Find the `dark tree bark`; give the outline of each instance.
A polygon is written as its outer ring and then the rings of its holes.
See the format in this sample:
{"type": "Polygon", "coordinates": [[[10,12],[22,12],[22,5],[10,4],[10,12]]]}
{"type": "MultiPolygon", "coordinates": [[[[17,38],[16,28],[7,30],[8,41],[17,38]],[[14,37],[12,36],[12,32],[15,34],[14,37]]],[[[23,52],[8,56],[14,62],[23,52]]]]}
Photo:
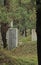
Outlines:
{"type": "Polygon", "coordinates": [[[3,44],[3,48],[6,48],[7,46],[6,34],[6,33],[8,29],[8,24],[6,23],[1,23],[1,33],[3,44]]]}
{"type": "Polygon", "coordinates": [[[37,49],[38,61],[38,65],[41,65],[41,5],[40,0],[36,0],[37,10],[36,11],[37,13],[36,14],[37,16],[36,27],[37,39],[37,49]]]}
{"type": "MultiPolygon", "coordinates": [[[[8,24],[6,23],[1,23],[1,34],[3,43],[3,47],[6,48],[7,46],[6,35],[6,33],[8,29],[8,24]]],[[[9,12],[10,5],[9,2],[11,0],[4,0],[4,5],[7,9],[7,12],[9,12]]]]}
{"type": "Polygon", "coordinates": [[[21,34],[23,37],[24,31],[24,30],[20,31],[22,32],[21,34]]]}
{"type": "Polygon", "coordinates": [[[21,5],[21,0],[18,0],[19,4],[20,7],[21,5]]]}
{"type": "Polygon", "coordinates": [[[8,13],[10,8],[10,3],[9,2],[11,1],[7,0],[4,0],[4,5],[7,9],[8,13]]]}
{"type": "Polygon", "coordinates": [[[27,37],[27,30],[25,26],[25,37],[27,37]]]}
{"type": "Polygon", "coordinates": [[[4,0],[4,6],[6,6],[6,0],[4,0]]]}
{"type": "Polygon", "coordinates": [[[22,35],[21,33],[22,37],[24,35],[26,38],[27,36],[27,30],[25,26],[25,29],[22,30],[22,35]]]}

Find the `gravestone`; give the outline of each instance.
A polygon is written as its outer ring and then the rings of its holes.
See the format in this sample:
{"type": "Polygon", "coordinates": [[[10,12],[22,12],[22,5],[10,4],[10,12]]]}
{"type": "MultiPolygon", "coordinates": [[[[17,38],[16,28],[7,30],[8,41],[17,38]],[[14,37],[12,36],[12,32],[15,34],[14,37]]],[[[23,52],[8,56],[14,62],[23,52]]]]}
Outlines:
{"type": "Polygon", "coordinates": [[[35,29],[32,29],[32,33],[31,38],[32,36],[32,41],[36,41],[37,39],[37,37],[35,29]]]}
{"type": "Polygon", "coordinates": [[[12,20],[10,24],[11,28],[13,27],[13,22],[12,20]]]}
{"type": "Polygon", "coordinates": [[[6,36],[8,47],[9,51],[10,50],[17,47],[18,45],[18,29],[16,28],[9,28],[9,30],[7,32],[7,36],[6,36]]]}

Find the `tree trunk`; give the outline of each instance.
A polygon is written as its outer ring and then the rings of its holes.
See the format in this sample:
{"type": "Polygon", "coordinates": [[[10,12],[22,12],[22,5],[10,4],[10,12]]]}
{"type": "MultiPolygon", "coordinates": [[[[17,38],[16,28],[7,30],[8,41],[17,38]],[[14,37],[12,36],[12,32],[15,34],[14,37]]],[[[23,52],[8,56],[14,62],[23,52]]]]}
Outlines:
{"type": "Polygon", "coordinates": [[[38,61],[38,65],[41,65],[41,8],[40,1],[38,0],[36,1],[37,5],[37,9],[36,13],[37,11],[36,15],[37,15],[36,27],[37,39],[37,49],[38,61]]]}
{"type": "Polygon", "coordinates": [[[22,34],[21,35],[25,37],[27,37],[27,29],[26,28],[22,30],[22,34]]]}
{"type": "Polygon", "coordinates": [[[19,1],[19,6],[21,6],[21,0],[17,0],[19,1]]]}
{"type": "Polygon", "coordinates": [[[3,44],[3,48],[6,48],[7,46],[6,34],[6,33],[8,29],[7,23],[1,23],[1,33],[3,44]]]}
{"type": "Polygon", "coordinates": [[[7,9],[7,11],[9,11],[10,5],[10,1],[8,0],[4,0],[4,5],[7,9]]]}
{"type": "Polygon", "coordinates": [[[31,33],[32,29],[30,29],[30,34],[32,34],[32,31],[31,33]]]}
{"type": "Polygon", "coordinates": [[[25,37],[27,37],[27,30],[25,26],[25,37]]]}
{"type": "Polygon", "coordinates": [[[22,32],[21,34],[23,37],[24,31],[24,30],[20,31],[22,32]]]}

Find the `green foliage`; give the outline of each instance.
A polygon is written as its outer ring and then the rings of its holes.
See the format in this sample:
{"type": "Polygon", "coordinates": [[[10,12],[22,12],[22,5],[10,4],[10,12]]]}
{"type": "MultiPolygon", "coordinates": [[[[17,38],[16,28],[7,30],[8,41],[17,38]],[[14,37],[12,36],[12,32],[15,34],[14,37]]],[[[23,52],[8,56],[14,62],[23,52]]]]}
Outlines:
{"type": "Polygon", "coordinates": [[[0,6],[3,6],[4,4],[4,0],[0,0],[0,6]]]}
{"type": "Polygon", "coordinates": [[[0,12],[0,21],[5,22],[10,22],[12,19],[14,22],[14,27],[19,27],[19,29],[26,28],[24,27],[29,28],[31,28],[29,29],[35,28],[36,20],[36,16],[35,9],[36,3],[35,5],[36,0],[19,0],[21,1],[18,0],[9,0],[9,5],[10,3],[9,8],[9,13],[5,7],[2,7],[0,6],[1,7],[0,12]],[[20,3],[21,2],[21,5],[20,3]],[[19,6],[19,4],[20,4],[20,5],[19,6]],[[15,22],[16,22],[16,23],[15,24],[15,22]]]}
{"type": "Polygon", "coordinates": [[[11,12],[7,12],[6,8],[2,7],[2,9],[0,6],[0,22],[10,22],[11,20],[11,12]]]}
{"type": "Polygon", "coordinates": [[[31,1],[29,0],[22,0],[22,3],[29,3],[31,1]]]}
{"type": "MultiPolygon", "coordinates": [[[[29,28],[31,28],[29,29],[35,28],[36,21],[36,17],[35,8],[34,5],[32,9],[34,10],[32,12],[31,7],[28,12],[28,8],[21,6],[17,6],[15,13],[14,11],[14,16],[16,20],[17,21],[18,21],[16,25],[18,25],[20,29],[22,28],[26,28],[24,27],[29,28]]],[[[28,1],[26,0],[24,2],[24,0],[22,0],[21,3],[22,5],[22,2],[24,3],[26,1],[28,1]]],[[[27,4],[29,4],[27,2],[25,3],[27,4]]],[[[31,5],[30,4],[30,6],[31,6],[31,5]]]]}

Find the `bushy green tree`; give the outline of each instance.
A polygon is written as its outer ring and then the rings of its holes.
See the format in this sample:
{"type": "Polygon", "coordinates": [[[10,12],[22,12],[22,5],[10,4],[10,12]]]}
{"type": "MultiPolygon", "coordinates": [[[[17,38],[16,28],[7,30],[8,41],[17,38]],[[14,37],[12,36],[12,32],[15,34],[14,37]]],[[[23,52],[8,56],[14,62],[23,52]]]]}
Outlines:
{"type": "Polygon", "coordinates": [[[26,35],[26,30],[29,29],[35,28],[36,22],[36,14],[35,10],[36,6],[36,0],[0,0],[0,3],[3,3],[1,4],[0,5],[0,22],[1,22],[5,23],[3,22],[7,23],[8,22],[9,23],[13,20],[14,27],[16,27],[20,30],[18,31],[23,31],[24,32],[25,30],[25,37],[26,35]],[[5,3],[2,2],[5,1],[5,3]]]}

